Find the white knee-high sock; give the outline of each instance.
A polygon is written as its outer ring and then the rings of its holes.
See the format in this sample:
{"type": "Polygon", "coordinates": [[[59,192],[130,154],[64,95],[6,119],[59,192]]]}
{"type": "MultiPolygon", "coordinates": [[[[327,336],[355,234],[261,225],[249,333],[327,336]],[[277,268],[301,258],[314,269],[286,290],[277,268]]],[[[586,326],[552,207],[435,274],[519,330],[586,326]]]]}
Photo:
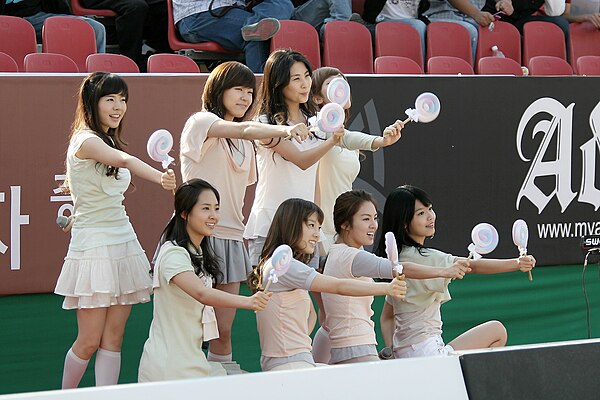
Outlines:
{"type": "Polygon", "coordinates": [[[209,350],[207,359],[208,361],[219,362],[223,363],[224,362],[232,362],[232,353],[226,354],[227,355],[222,355],[211,353],[209,350]]]}
{"type": "Polygon", "coordinates": [[[99,348],[96,354],[95,369],[96,386],[117,385],[120,372],[121,360],[121,353],[110,351],[100,348],[99,348]]]}
{"type": "Polygon", "coordinates": [[[63,375],[62,382],[62,389],[66,389],[77,388],[84,373],[87,367],[89,360],[84,360],[80,358],[73,352],[72,348],[70,348],[66,355],[64,365],[63,375]]]}

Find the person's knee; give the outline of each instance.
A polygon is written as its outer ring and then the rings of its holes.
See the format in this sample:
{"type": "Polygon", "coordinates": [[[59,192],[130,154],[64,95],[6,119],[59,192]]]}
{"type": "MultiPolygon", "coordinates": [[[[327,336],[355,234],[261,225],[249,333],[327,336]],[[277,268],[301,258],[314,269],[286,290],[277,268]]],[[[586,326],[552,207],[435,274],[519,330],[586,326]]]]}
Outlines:
{"type": "Polygon", "coordinates": [[[78,337],[76,341],[73,346],[73,350],[78,357],[85,360],[89,360],[92,356],[97,350],[100,346],[100,342],[101,340],[100,336],[87,336],[83,337],[78,337]]]}
{"type": "Polygon", "coordinates": [[[494,333],[496,346],[494,347],[501,347],[506,345],[507,341],[507,336],[508,336],[506,328],[500,321],[494,320],[489,322],[490,326],[492,329],[494,333]]]}
{"type": "Polygon", "coordinates": [[[148,3],[144,0],[128,0],[120,7],[121,9],[117,12],[120,14],[134,16],[138,18],[145,18],[149,11],[149,7],[148,3]]]}

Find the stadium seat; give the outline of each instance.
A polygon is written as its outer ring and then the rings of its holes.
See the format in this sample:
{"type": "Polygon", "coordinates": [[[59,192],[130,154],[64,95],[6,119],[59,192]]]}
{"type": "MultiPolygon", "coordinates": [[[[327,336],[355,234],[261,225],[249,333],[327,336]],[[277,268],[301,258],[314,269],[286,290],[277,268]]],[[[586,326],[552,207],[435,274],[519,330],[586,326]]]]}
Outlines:
{"type": "Polygon", "coordinates": [[[529,72],[531,76],[568,76],[573,75],[572,67],[562,58],[551,56],[534,56],[529,61],[529,72]]]}
{"type": "Polygon", "coordinates": [[[583,75],[588,76],[600,76],[600,56],[591,56],[580,56],[577,60],[577,74],[583,76],[583,75]]]}
{"type": "Polygon", "coordinates": [[[86,60],[86,68],[87,72],[104,71],[114,73],[139,73],[139,67],[133,60],[126,56],[118,54],[104,53],[95,53],[88,56],[86,60]]]}
{"type": "Polygon", "coordinates": [[[54,53],[66,55],[74,61],[80,71],[86,71],[86,60],[89,55],[96,53],[96,43],[94,31],[92,27],[82,19],[60,16],[48,17],[44,22],[42,33],[42,47],[44,53],[54,53]]]}
{"type": "Polygon", "coordinates": [[[427,70],[428,74],[436,74],[453,75],[457,74],[468,75],[473,75],[474,73],[472,66],[463,59],[458,57],[446,56],[436,56],[428,59],[427,70]]]}
{"type": "Polygon", "coordinates": [[[19,70],[17,64],[13,58],[9,55],[5,53],[1,52],[0,53],[0,72],[18,72],[19,70]]]}
{"type": "Polygon", "coordinates": [[[28,21],[22,18],[4,15],[0,15],[0,51],[11,56],[16,63],[20,72],[24,70],[24,57],[28,54],[37,52],[37,46],[35,29],[28,21]]]}
{"type": "Polygon", "coordinates": [[[510,23],[499,21],[494,22],[494,28],[491,32],[488,27],[479,26],[478,42],[476,52],[476,68],[478,68],[479,60],[493,55],[491,47],[496,46],[508,58],[513,59],[520,67],[521,63],[521,36],[518,30],[510,23]]]}
{"type": "Polygon", "coordinates": [[[550,22],[538,21],[532,21],[526,23],[523,28],[523,65],[529,67],[530,59],[536,56],[551,56],[560,58],[566,61],[566,49],[564,33],[558,26],[550,22]]]}
{"type": "Polygon", "coordinates": [[[584,22],[582,23],[572,23],[569,25],[570,35],[570,61],[575,73],[581,75],[578,70],[578,59],[582,56],[600,56],[600,30],[594,27],[594,25],[589,22],[584,22]]]}
{"type": "Polygon", "coordinates": [[[168,22],[168,40],[170,48],[174,51],[195,59],[207,60],[236,59],[243,57],[243,52],[224,49],[222,46],[215,42],[208,42],[194,43],[186,42],[181,39],[174,23],[174,20],[172,6],[172,0],[167,0],[168,22]]]}
{"type": "Polygon", "coordinates": [[[430,23],[427,27],[427,36],[426,40],[427,54],[427,59],[438,56],[448,56],[461,58],[471,66],[473,63],[472,56],[472,51],[469,33],[466,28],[456,23],[436,21],[430,23]]]}
{"type": "Polygon", "coordinates": [[[351,21],[345,21],[336,20],[327,23],[324,28],[323,49],[323,65],[337,68],[344,73],[368,74],[373,73],[373,53],[371,35],[367,28],[359,23],[351,21]]]}
{"type": "Polygon", "coordinates": [[[116,17],[117,13],[111,10],[107,9],[90,9],[85,7],[81,4],[80,0],[70,0],[70,4],[73,15],[82,16],[87,16],[110,17],[116,17]]]}
{"type": "Polygon", "coordinates": [[[418,31],[413,27],[402,22],[386,21],[376,24],[375,33],[375,57],[388,56],[399,56],[409,58],[415,61],[423,70],[423,57],[420,39],[418,31]]]}
{"type": "Polygon", "coordinates": [[[491,56],[489,57],[484,57],[479,59],[477,68],[478,74],[487,75],[511,75],[522,76],[523,72],[520,65],[516,61],[511,58],[504,58],[491,56]]]}
{"type": "Polygon", "coordinates": [[[280,30],[271,38],[270,48],[271,52],[275,50],[289,48],[297,51],[305,55],[312,65],[313,69],[319,68],[321,65],[320,44],[319,35],[313,26],[303,21],[289,20],[280,20],[280,30]]]}
{"type": "Polygon", "coordinates": [[[195,61],[188,57],[183,55],[173,54],[155,54],[148,57],[147,70],[148,73],[199,73],[200,71],[198,66],[195,61]]]}
{"type": "Polygon", "coordinates": [[[48,53],[33,53],[27,55],[24,60],[25,68],[25,72],[36,73],[76,73],[80,72],[75,62],[67,56],[62,54],[48,53]]]}
{"type": "Polygon", "coordinates": [[[380,56],[375,59],[374,68],[374,72],[377,74],[423,74],[422,68],[416,62],[409,58],[397,56],[380,56]]]}

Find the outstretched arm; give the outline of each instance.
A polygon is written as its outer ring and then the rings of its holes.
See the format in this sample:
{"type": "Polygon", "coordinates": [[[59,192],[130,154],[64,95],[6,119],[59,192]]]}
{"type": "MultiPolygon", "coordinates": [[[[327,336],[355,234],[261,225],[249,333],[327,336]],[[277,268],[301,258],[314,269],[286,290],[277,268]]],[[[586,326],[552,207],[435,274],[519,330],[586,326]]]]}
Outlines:
{"type": "MultiPolygon", "coordinates": [[[[482,274],[491,274],[515,271],[519,270],[522,272],[527,272],[535,267],[536,261],[534,257],[530,255],[526,255],[518,258],[510,259],[488,259],[470,260],[471,273],[482,274]]],[[[460,258],[460,260],[465,260],[464,258],[460,258]]]]}
{"type": "Polygon", "coordinates": [[[404,298],[406,291],[406,282],[397,278],[393,279],[391,283],[379,282],[367,282],[355,279],[340,279],[324,275],[318,275],[312,282],[310,290],[313,291],[350,296],[369,296],[388,295],[400,298],[404,298]]]}

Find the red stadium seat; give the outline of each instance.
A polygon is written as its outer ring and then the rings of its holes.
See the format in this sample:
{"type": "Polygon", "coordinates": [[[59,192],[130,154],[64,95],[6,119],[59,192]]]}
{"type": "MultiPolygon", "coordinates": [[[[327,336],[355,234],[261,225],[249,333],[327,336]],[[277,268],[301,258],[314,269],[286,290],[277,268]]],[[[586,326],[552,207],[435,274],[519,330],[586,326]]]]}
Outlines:
{"type": "Polygon", "coordinates": [[[429,74],[436,74],[453,75],[457,74],[468,75],[473,75],[474,73],[473,69],[470,64],[461,58],[449,56],[436,56],[428,59],[428,63],[427,68],[429,74]]]}
{"type": "Polygon", "coordinates": [[[375,43],[375,57],[388,56],[399,56],[409,58],[415,61],[423,70],[423,57],[420,37],[418,31],[413,27],[407,24],[400,22],[389,21],[376,24],[375,43]]]}
{"type": "Polygon", "coordinates": [[[227,50],[217,43],[215,42],[210,42],[192,43],[183,41],[179,35],[174,22],[172,6],[172,0],[167,0],[168,22],[168,40],[170,48],[174,51],[196,59],[210,60],[229,59],[237,59],[242,55],[242,51],[227,50]]]}
{"type": "Polygon", "coordinates": [[[323,65],[337,68],[344,73],[361,73],[368,74],[373,73],[373,55],[371,35],[367,28],[359,23],[351,21],[343,21],[335,20],[327,23],[324,28],[323,49],[323,65]]]}
{"type": "Polygon", "coordinates": [[[600,76],[600,56],[591,56],[580,56],[577,60],[577,75],[596,76],[600,76]]]}
{"type": "Polygon", "coordinates": [[[427,36],[426,40],[427,48],[427,59],[438,56],[448,56],[461,58],[470,65],[473,65],[472,55],[472,51],[469,33],[466,28],[456,23],[436,21],[430,23],[427,27],[427,36]]]}
{"type": "Polygon", "coordinates": [[[17,72],[19,71],[18,66],[14,59],[9,55],[5,53],[1,52],[0,53],[0,72],[17,72]]]}
{"type": "Polygon", "coordinates": [[[319,68],[321,65],[320,44],[319,35],[313,26],[303,21],[289,20],[280,20],[280,30],[272,37],[270,47],[271,52],[278,49],[284,49],[289,48],[305,55],[312,65],[313,69],[319,68]]]}
{"type": "Polygon", "coordinates": [[[198,66],[195,61],[188,57],[183,55],[173,54],[155,54],[148,57],[147,70],[148,73],[199,73],[200,71],[198,66]]]}
{"type": "Polygon", "coordinates": [[[25,72],[36,73],[76,73],[80,72],[75,62],[67,56],[62,54],[48,53],[33,53],[27,55],[24,60],[25,68],[25,72]]]}
{"type": "Polygon", "coordinates": [[[70,0],[71,9],[73,14],[79,16],[88,16],[111,17],[116,17],[117,13],[111,10],[107,9],[92,9],[86,8],[81,4],[80,0],[70,0]]]}
{"type": "Polygon", "coordinates": [[[11,56],[18,66],[19,71],[24,71],[24,57],[28,54],[37,52],[37,46],[35,29],[28,21],[22,18],[4,15],[0,15],[0,51],[11,56]]]}
{"type": "Polygon", "coordinates": [[[511,75],[522,76],[523,72],[520,65],[516,61],[511,58],[505,58],[490,56],[492,57],[484,57],[479,59],[478,64],[478,74],[493,75],[511,75]]]}
{"type": "Polygon", "coordinates": [[[114,73],[139,73],[139,67],[133,60],[126,56],[118,54],[104,53],[95,53],[88,56],[86,60],[86,68],[87,72],[104,71],[114,73]]]}
{"type": "Polygon", "coordinates": [[[551,56],[534,56],[529,61],[529,72],[531,76],[568,76],[573,75],[572,67],[562,58],[551,56]]]}
{"type": "Polygon", "coordinates": [[[50,17],[45,20],[42,32],[43,53],[54,53],[66,55],[74,61],[80,71],[86,71],[86,60],[89,55],[96,53],[96,43],[94,30],[88,23],[81,19],[61,16],[50,17]]]}
{"type": "Polygon", "coordinates": [[[538,21],[532,21],[526,23],[523,28],[523,64],[528,67],[531,59],[536,56],[551,56],[560,58],[566,61],[566,49],[564,33],[558,26],[550,22],[538,21]]]}
{"type": "Polygon", "coordinates": [[[572,23],[569,25],[570,35],[570,61],[576,73],[581,75],[578,70],[578,59],[582,56],[600,56],[600,30],[594,27],[594,25],[589,22],[585,22],[583,23],[572,23]]]}
{"type": "Polygon", "coordinates": [[[513,60],[521,66],[521,36],[518,30],[510,23],[499,21],[494,22],[494,28],[491,32],[488,27],[479,26],[478,42],[476,52],[477,67],[478,61],[482,58],[494,55],[491,49],[495,45],[508,58],[513,60]]]}
{"type": "Polygon", "coordinates": [[[377,74],[423,74],[422,68],[416,62],[409,58],[397,56],[380,56],[375,59],[374,68],[374,72],[377,74]]]}

